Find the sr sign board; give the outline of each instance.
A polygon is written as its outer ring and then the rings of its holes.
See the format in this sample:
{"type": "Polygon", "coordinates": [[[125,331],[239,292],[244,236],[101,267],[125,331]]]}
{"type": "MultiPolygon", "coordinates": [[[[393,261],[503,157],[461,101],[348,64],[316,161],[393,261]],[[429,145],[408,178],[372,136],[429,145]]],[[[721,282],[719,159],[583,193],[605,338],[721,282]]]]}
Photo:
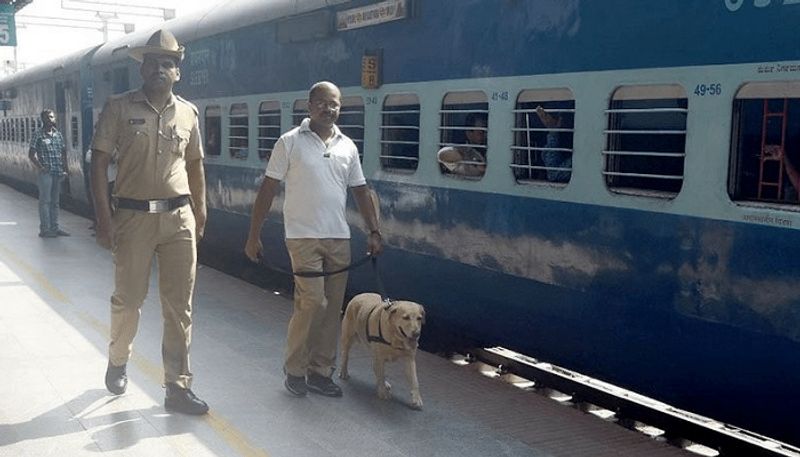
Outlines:
{"type": "Polygon", "coordinates": [[[16,46],[15,21],[15,9],[13,5],[5,4],[0,4],[0,46],[16,46]]]}

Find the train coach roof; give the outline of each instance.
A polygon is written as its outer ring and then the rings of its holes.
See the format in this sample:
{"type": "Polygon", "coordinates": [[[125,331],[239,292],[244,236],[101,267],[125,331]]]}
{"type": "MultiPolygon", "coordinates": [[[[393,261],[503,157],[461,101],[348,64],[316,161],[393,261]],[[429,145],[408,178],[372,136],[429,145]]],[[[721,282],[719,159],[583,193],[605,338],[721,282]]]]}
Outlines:
{"type": "Polygon", "coordinates": [[[153,32],[161,28],[167,28],[176,36],[181,44],[194,41],[201,38],[252,25],[285,17],[297,15],[338,4],[346,3],[352,0],[224,0],[207,10],[172,20],[158,26],[142,31],[136,32],[103,44],[94,55],[92,65],[97,66],[128,58],[128,51],[132,48],[144,45],[153,32]]]}
{"type": "Polygon", "coordinates": [[[55,59],[18,72],[6,78],[0,79],[0,87],[8,87],[21,84],[25,84],[51,78],[58,72],[61,71],[68,73],[79,70],[81,60],[98,46],[93,46],[55,59]]]}

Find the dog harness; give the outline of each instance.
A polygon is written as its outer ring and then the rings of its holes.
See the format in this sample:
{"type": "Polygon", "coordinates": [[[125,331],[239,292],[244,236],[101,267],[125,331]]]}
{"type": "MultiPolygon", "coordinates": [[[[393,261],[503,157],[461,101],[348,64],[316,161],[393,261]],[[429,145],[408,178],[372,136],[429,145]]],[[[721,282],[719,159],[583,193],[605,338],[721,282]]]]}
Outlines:
{"type": "MultiPolygon", "coordinates": [[[[378,335],[376,336],[370,335],[369,323],[370,323],[372,315],[379,307],[374,307],[369,313],[365,323],[365,332],[368,342],[375,342],[391,346],[391,343],[384,338],[382,332],[381,320],[379,315],[378,322],[378,335]]],[[[391,306],[391,301],[387,307],[391,306]]]]}

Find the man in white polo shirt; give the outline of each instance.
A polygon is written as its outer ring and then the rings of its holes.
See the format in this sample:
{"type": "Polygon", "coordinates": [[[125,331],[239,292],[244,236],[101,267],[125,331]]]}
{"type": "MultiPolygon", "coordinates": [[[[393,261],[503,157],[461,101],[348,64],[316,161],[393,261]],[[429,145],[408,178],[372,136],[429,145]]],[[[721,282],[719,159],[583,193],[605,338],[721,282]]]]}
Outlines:
{"type": "MultiPolygon", "coordinates": [[[[245,248],[246,256],[257,262],[263,251],[260,235],[264,220],[280,187],[280,182],[285,180],[285,195],[283,212],[286,243],[294,271],[335,271],[350,264],[350,231],[346,219],[347,188],[352,189],[357,205],[369,231],[368,252],[376,256],[382,251],[382,243],[377,218],[361,167],[356,145],[335,126],[341,105],[341,94],[337,86],[329,82],[318,82],[309,91],[309,116],[300,125],[281,136],[274,147],[252,211],[250,229],[245,248]]],[[[295,277],[294,310],[289,324],[284,369],[286,375],[285,386],[294,396],[303,396],[309,391],[338,398],[343,392],[331,379],[335,366],[337,335],[347,279],[347,272],[323,277],[295,277]]]]}

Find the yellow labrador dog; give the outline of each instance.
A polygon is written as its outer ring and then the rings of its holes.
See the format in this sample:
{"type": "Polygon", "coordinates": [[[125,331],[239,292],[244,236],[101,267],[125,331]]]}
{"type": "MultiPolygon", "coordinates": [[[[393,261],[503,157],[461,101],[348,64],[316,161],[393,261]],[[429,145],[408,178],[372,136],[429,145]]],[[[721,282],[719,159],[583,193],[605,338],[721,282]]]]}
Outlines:
{"type": "Polygon", "coordinates": [[[385,363],[401,358],[405,359],[405,373],[410,388],[412,409],[421,409],[423,404],[420,394],[415,359],[419,339],[425,319],[425,310],[421,305],[408,301],[399,301],[383,302],[380,295],[373,293],[364,293],[356,296],[349,302],[343,320],[340,346],[341,350],[341,362],[340,379],[348,379],[348,357],[350,348],[356,339],[368,345],[373,357],[373,369],[376,377],[378,397],[382,399],[391,399],[391,385],[385,380],[385,363]]]}

